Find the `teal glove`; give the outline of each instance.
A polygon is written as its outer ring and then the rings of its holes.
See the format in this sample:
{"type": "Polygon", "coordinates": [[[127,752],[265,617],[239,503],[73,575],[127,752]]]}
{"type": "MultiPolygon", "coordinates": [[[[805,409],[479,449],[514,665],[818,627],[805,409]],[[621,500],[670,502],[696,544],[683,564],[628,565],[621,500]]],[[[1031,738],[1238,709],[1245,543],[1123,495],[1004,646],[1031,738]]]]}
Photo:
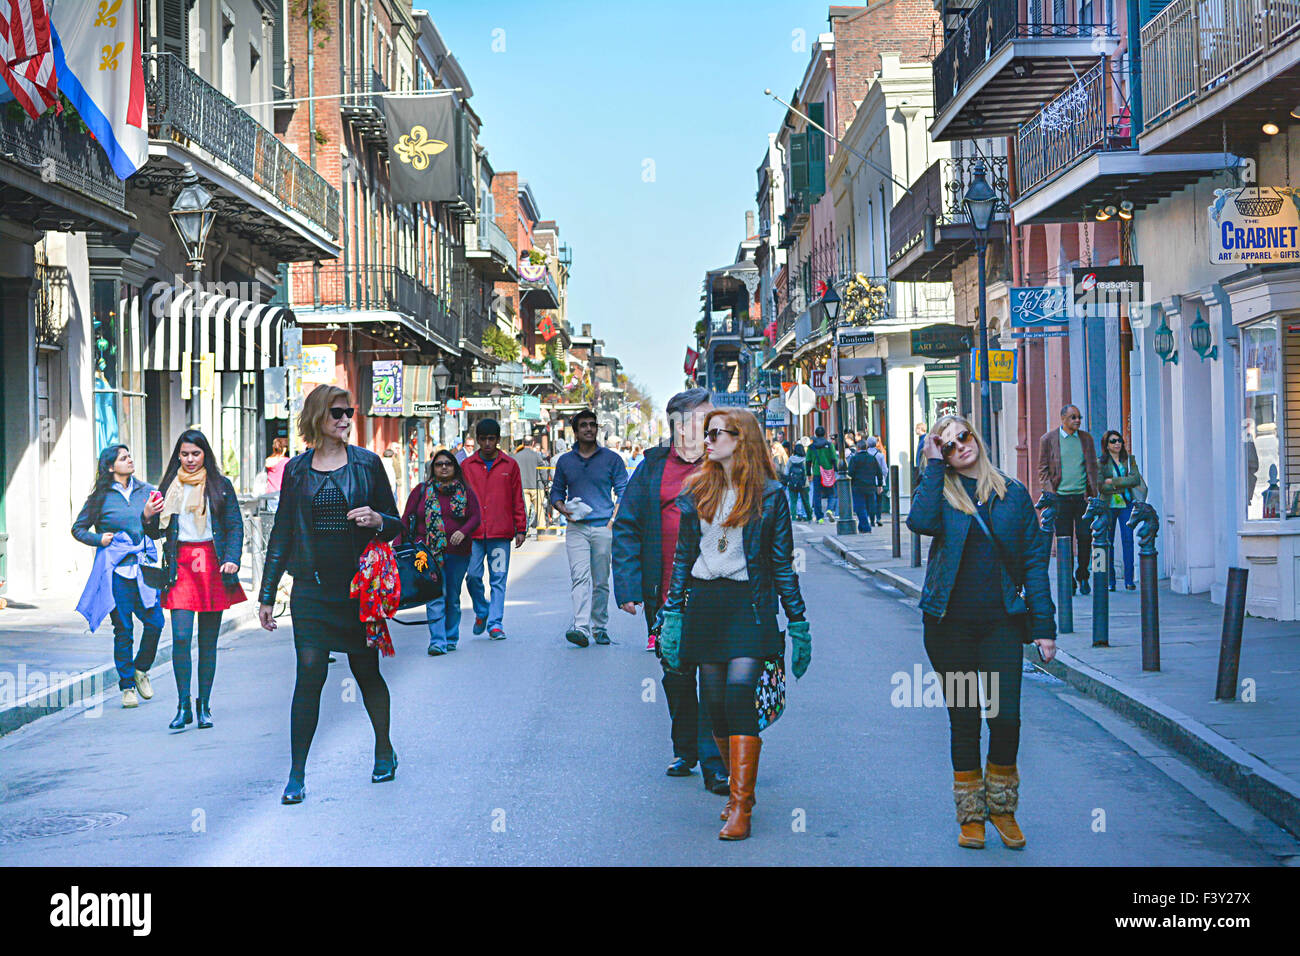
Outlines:
{"type": "Polygon", "coordinates": [[[788,629],[791,639],[793,652],[792,671],[796,679],[801,678],[806,672],[811,660],[811,641],[808,621],[797,621],[788,623],[788,629]]]}
{"type": "Polygon", "coordinates": [[[663,661],[667,664],[669,668],[675,671],[680,669],[680,646],[682,631],[682,613],[677,611],[663,611],[661,615],[661,626],[658,637],[657,644],[663,661]]]}

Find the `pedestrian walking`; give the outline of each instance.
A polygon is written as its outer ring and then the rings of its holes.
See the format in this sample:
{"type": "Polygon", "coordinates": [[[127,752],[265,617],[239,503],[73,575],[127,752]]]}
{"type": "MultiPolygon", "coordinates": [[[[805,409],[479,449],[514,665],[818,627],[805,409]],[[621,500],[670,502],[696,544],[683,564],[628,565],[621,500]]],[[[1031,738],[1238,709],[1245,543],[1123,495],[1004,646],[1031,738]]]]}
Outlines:
{"type": "Polygon", "coordinates": [[[526,526],[530,535],[542,523],[545,499],[538,473],[538,469],[545,461],[536,448],[535,439],[530,435],[523,439],[522,448],[513,456],[520,470],[521,482],[527,511],[526,526]]]}
{"type": "Polygon", "coordinates": [[[808,469],[804,446],[797,442],[791,448],[785,474],[785,484],[789,499],[789,509],[796,520],[812,521],[813,513],[808,494],[808,469]]]}
{"type": "Polygon", "coordinates": [[[217,642],[224,610],[247,600],[238,580],[244,537],[243,517],[233,484],[223,474],[206,437],[199,429],[188,429],[179,436],[160,482],[158,495],[145,502],[142,529],[152,539],[162,538],[164,576],[161,606],[171,612],[172,662],[179,707],[168,729],[183,730],[197,718],[198,729],[212,728],[211,695],[216,670],[217,642]],[[199,688],[191,710],[192,643],[197,627],[199,688]]]}
{"type": "Polygon", "coordinates": [[[570,573],[573,620],[565,635],[567,641],[580,647],[587,647],[591,638],[603,646],[610,643],[607,628],[612,549],[612,527],[615,510],[614,497],[621,499],[628,482],[627,467],[617,453],[598,444],[598,416],[590,409],[582,409],[570,421],[576,437],[575,447],[557,459],[549,504],[567,518],[565,541],[570,573]]]}
{"type": "Polygon", "coordinates": [[[674,669],[697,664],[700,668],[702,691],[729,777],[729,798],[719,839],[740,841],[749,837],[761,742],[755,691],[766,661],[784,654],[784,642],[777,623],[777,596],[785,610],[793,646],[793,674],[802,677],[811,659],[811,644],[803,599],[793,567],[793,538],[788,506],[756,417],[745,409],[714,409],[705,420],[706,462],[686,484],[678,502],[681,520],[668,598],[663,608],[660,638],[664,660],[674,669]]]}
{"type": "Polygon", "coordinates": [[[633,445],[631,456],[628,461],[628,466],[629,474],[635,471],[645,459],[645,450],[642,444],[637,443],[633,445]]]}
{"type": "Polygon", "coordinates": [[[154,661],[161,631],[165,623],[159,603],[159,592],[144,579],[141,557],[150,565],[157,563],[157,549],[144,532],[142,523],[145,504],[157,491],[150,485],[134,477],[135,464],[127,445],[117,444],[104,448],[98,459],[95,484],[72,527],[73,538],[97,550],[93,566],[77,607],[93,633],[108,615],[114,628],[114,659],[124,708],[137,708],[140,698],[151,699],[153,692],[148,672],[154,661]],[[134,644],[134,619],[139,619],[144,627],[137,653],[134,644]]]}
{"type": "Polygon", "coordinates": [[[784,476],[786,466],[789,459],[789,455],[783,444],[778,439],[773,439],[770,444],[773,461],[779,480],[784,476]]]}
{"type": "MultiPolygon", "coordinates": [[[[648,451],[646,465],[636,470],[621,499],[614,527],[613,550],[615,600],[624,611],[635,616],[638,605],[644,605],[648,650],[656,650],[655,621],[668,592],[673,561],[680,525],[680,512],[677,499],[684,482],[697,470],[704,457],[704,421],[713,410],[708,389],[695,388],[673,395],[666,407],[672,445],[648,451]]],[[[666,771],[667,776],[686,777],[698,762],[706,791],[722,795],[729,793],[726,769],[707,712],[700,712],[697,684],[697,665],[670,668],[661,658],[662,682],[670,715],[673,758],[666,771]]]]}
{"type": "Polygon", "coordinates": [[[288,440],[284,437],[275,437],[272,443],[272,454],[265,459],[265,465],[267,488],[267,493],[278,493],[281,487],[283,471],[289,460],[288,451],[288,440]]]}
{"type": "Polygon", "coordinates": [[[1057,495],[1056,536],[1068,538],[1073,534],[1076,540],[1076,568],[1072,585],[1072,594],[1080,589],[1085,596],[1090,593],[1090,560],[1092,539],[1090,526],[1083,516],[1087,506],[1087,498],[1100,494],[1097,453],[1092,437],[1080,428],[1082,417],[1077,405],[1065,405],[1061,411],[1060,426],[1041,436],[1039,451],[1039,478],[1042,489],[1057,495]]]}
{"type": "Polygon", "coordinates": [[[935,672],[942,678],[950,725],[950,746],[960,847],[983,848],[985,818],[990,819],[1007,847],[1021,849],[1027,842],[1015,818],[1019,787],[1017,764],[1020,728],[1020,690],[1024,643],[1034,642],[1045,662],[1055,655],[1055,612],[1047,576],[1051,539],[1039,526],[1027,488],[993,466],[983,440],[968,421],[953,414],[939,418],[924,447],[927,464],[906,521],[910,531],[932,537],[920,605],[923,615],[924,645],[935,672]],[[981,718],[990,726],[987,769],[981,770],[981,718]],[[976,685],[989,674],[986,693],[976,685]]]}
{"type": "Polygon", "coordinates": [[[465,481],[461,466],[449,450],[434,452],[427,478],[412,490],[402,516],[402,531],[398,539],[401,543],[420,545],[427,549],[439,568],[442,581],[442,595],[425,605],[430,639],[427,651],[429,656],[441,656],[457,649],[461,614],[460,595],[472,554],[472,536],[481,523],[481,511],[477,497],[465,481]]]}
{"type": "Polygon", "coordinates": [[[267,550],[258,611],[261,626],[269,632],[277,628],[272,611],[280,578],[287,571],[295,580],[290,602],[297,666],[291,709],[291,768],[281,803],[298,805],[305,797],[305,765],[315,730],[331,652],[345,652],[375,734],[373,783],[394,780],[398,759],[390,740],[390,694],[379,668],[377,639],[367,636],[358,599],[350,596],[353,579],[360,574],[360,556],[372,542],[391,542],[401,530],[392,488],[378,454],[347,443],[355,412],[349,391],[333,385],[318,385],[305,399],[296,424],[308,451],[294,457],[286,468],[279,507],[267,550]]]}
{"type": "Polygon", "coordinates": [[[506,590],[510,558],[510,541],[513,536],[515,549],[521,547],[526,539],[527,527],[520,469],[512,457],[499,450],[501,427],[495,419],[483,418],[476,425],[477,451],[461,462],[465,480],[478,499],[481,517],[479,526],[472,536],[471,556],[466,578],[475,613],[473,632],[477,636],[486,630],[493,641],[506,639],[503,623],[506,590]],[[485,566],[489,577],[490,598],[485,590],[483,579],[485,566]]]}
{"type": "Polygon", "coordinates": [[[823,522],[828,514],[831,520],[835,520],[837,508],[835,499],[836,485],[836,468],[838,461],[835,448],[826,438],[826,429],[822,426],[817,426],[814,433],[815,437],[807,452],[807,461],[813,492],[813,504],[817,523],[823,522]]]}
{"type": "Polygon", "coordinates": [[[1102,490],[1108,495],[1109,513],[1109,536],[1112,543],[1112,554],[1108,566],[1108,586],[1110,591],[1116,590],[1116,578],[1113,548],[1117,524],[1121,535],[1125,588],[1135,590],[1133,530],[1127,525],[1135,502],[1146,502],[1147,486],[1141,474],[1136,458],[1128,452],[1124,438],[1120,432],[1110,429],[1103,435],[1101,456],[1098,473],[1102,490]]]}
{"type": "Polygon", "coordinates": [[[868,533],[872,531],[873,520],[879,524],[879,495],[883,482],[883,474],[877,457],[867,441],[859,440],[856,451],[850,459],[848,465],[854,511],[857,517],[859,533],[868,533]]]}
{"type": "Polygon", "coordinates": [[[912,488],[916,488],[919,484],[926,462],[925,445],[928,434],[928,426],[923,422],[918,422],[915,427],[915,434],[917,439],[912,464],[912,488]]]}

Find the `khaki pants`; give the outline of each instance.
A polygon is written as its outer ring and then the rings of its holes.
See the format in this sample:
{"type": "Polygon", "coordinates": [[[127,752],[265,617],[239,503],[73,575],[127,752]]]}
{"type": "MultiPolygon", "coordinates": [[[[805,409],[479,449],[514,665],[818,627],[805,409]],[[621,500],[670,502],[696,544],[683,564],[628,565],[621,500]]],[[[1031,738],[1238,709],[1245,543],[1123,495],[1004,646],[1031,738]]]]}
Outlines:
{"type": "Polygon", "coordinates": [[[540,489],[524,489],[523,493],[528,513],[528,528],[535,528],[547,523],[544,513],[546,502],[545,492],[540,489]]]}
{"type": "Polygon", "coordinates": [[[567,524],[565,540],[571,578],[571,594],[574,614],[573,627],[590,636],[594,630],[606,630],[608,617],[612,548],[612,530],[602,521],[590,523],[572,521],[567,524]]]}

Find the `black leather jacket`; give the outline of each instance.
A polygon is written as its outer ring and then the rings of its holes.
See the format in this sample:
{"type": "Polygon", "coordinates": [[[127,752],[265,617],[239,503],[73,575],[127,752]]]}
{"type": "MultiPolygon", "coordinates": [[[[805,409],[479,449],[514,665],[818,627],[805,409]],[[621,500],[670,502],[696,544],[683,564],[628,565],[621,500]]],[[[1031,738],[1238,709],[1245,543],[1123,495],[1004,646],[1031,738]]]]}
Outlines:
{"type": "MultiPolygon", "coordinates": [[[[990,528],[1024,580],[1025,598],[1020,597],[1006,568],[1001,569],[1003,604],[1009,615],[1030,615],[1030,631],[1032,639],[1055,638],[1055,611],[1047,571],[1052,538],[1040,528],[1028,492],[1021,483],[1008,477],[1006,496],[1002,499],[993,498],[984,513],[990,528]]],[[[971,516],[952,507],[943,496],[945,465],[936,459],[928,462],[912,499],[907,525],[911,531],[935,538],[930,547],[920,605],[922,612],[942,619],[948,608],[948,601],[960,567],[967,535],[973,528],[980,533],[971,516]]]]}
{"type": "MultiPolygon", "coordinates": [[[[788,621],[804,621],[806,610],[793,564],[793,538],[787,494],[779,481],[766,480],[760,518],[743,526],[743,541],[752,600],[751,606],[757,623],[775,622],[778,594],[788,621]]],[[[692,568],[700,552],[701,526],[695,500],[689,492],[684,492],[676,499],[681,515],[679,531],[665,611],[683,611],[688,598],[686,591],[692,568]]]]}
{"type": "MultiPolygon", "coordinates": [[[[296,579],[315,580],[317,572],[311,553],[312,530],[311,503],[304,491],[314,452],[310,449],[291,459],[284,469],[279,503],[274,526],[267,548],[258,603],[272,605],[282,575],[287,571],[296,579]]],[[[392,541],[401,532],[401,523],[392,488],[379,456],[363,447],[347,445],[347,465],[341,473],[341,482],[349,509],[367,506],[380,514],[383,524],[378,530],[352,526],[353,562],[358,561],[363,550],[373,540],[392,541]]]]}
{"type": "MultiPolygon", "coordinates": [[[[211,498],[208,499],[208,513],[219,567],[212,569],[215,574],[221,565],[226,563],[241,564],[244,534],[243,519],[237,495],[229,479],[223,477],[222,500],[222,513],[220,521],[216,520],[211,498]]],[[[163,538],[163,554],[166,573],[164,592],[175,584],[177,577],[177,558],[179,546],[179,521],[174,515],[166,529],[160,529],[161,514],[142,518],[143,531],[151,538],[163,538]]],[[[237,571],[231,578],[237,583],[237,571]]],[[[167,492],[160,488],[164,496],[167,492]]]]}

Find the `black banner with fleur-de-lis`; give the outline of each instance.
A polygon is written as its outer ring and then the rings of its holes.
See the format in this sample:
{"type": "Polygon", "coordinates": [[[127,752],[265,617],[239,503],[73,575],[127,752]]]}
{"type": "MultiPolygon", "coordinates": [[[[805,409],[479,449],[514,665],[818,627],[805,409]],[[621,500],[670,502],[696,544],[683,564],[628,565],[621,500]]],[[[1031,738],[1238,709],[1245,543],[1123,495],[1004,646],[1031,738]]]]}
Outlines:
{"type": "Polygon", "coordinates": [[[458,180],[455,115],[455,104],[452,96],[409,96],[392,95],[383,97],[388,135],[390,187],[395,202],[452,201],[458,198],[458,180]]]}

